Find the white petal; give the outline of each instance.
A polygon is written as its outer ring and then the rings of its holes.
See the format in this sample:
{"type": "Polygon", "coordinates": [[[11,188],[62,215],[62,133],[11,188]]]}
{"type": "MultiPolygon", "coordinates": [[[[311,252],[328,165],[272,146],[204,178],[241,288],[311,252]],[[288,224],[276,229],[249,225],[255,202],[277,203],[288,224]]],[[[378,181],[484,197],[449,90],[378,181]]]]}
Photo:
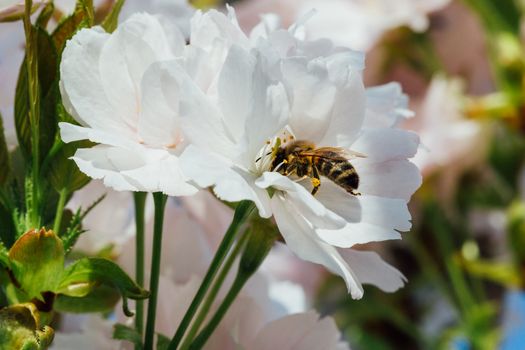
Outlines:
{"type": "Polygon", "coordinates": [[[286,205],[292,205],[312,224],[317,228],[336,229],[344,227],[346,223],[344,219],[327,208],[320,202],[307,190],[301,185],[278,173],[274,172],[266,172],[256,180],[256,185],[264,189],[271,187],[283,191],[282,195],[288,203],[286,205]]]}
{"type": "Polygon", "coordinates": [[[319,144],[325,146],[332,146],[336,145],[342,147],[349,147],[353,142],[361,129],[365,115],[365,92],[361,76],[358,72],[347,68],[345,73],[347,77],[342,86],[338,86],[338,92],[335,99],[329,126],[322,139],[319,144]]]}
{"type": "Polygon", "coordinates": [[[220,74],[218,84],[219,104],[224,117],[224,122],[231,135],[231,138],[238,141],[243,134],[246,120],[252,108],[254,98],[260,97],[254,95],[253,87],[255,82],[254,79],[254,70],[256,63],[256,58],[247,51],[234,44],[229,51],[220,74]]]}
{"type": "Polygon", "coordinates": [[[255,177],[245,171],[237,168],[227,160],[211,153],[208,153],[190,145],[186,149],[180,158],[182,169],[185,174],[203,188],[214,185],[214,191],[219,198],[228,201],[234,202],[242,200],[250,200],[254,202],[258,209],[261,216],[266,218],[271,216],[269,197],[267,191],[255,186],[255,177]]]}
{"type": "Polygon", "coordinates": [[[137,143],[130,140],[118,134],[102,129],[94,129],[75,125],[63,122],[62,121],[59,125],[61,137],[63,141],[67,143],[82,140],[89,140],[98,143],[114,146],[122,147],[130,149],[139,149],[141,146],[137,143]]]}
{"type": "Polygon", "coordinates": [[[317,238],[313,230],[299,213],[289,206],[287,206],[285,200],[278,195],[280,194],[275,194],[272,198],[271,203],[275,219],[280,231],[284,238],[289,248],[302,259],[323,265],[331,271],[343,277],[346,283],[348,289],[354,299],[358,299],[362,297],[363,291],[362,287],[358,280],[349,267],[334,247],[327,244],[317,238]]]}
{"type": "Polygon", "coordinates": [[[164,77],[163,84],[164,93],[166,97],[173,96],[180,93],[179,102],[180,100],[179,110],[181,121],[181,125],[184,135],[191,143],[200,148],[209,150],[224,155],[231,155],[234,151],[234,145],[231,139],[228,138],[225,127],[222,120],[221,113],[205,94],[194,84],[180,65],[169,62],[164,66],[166,74],[164,77]]]}
{"type": "Polygon", "coordinates": [[[119,26],[105,44],[101,51],[99,64],[102,84],[104,91],[117,114],[113,118],[120,118],[131,127],[135,127],[141,107],[140,102],[140,85],[144,72],[153,62],[170,58],[171,54],[163,28],[155,17],[147,14],[135,14],[119,26]]]}
{"type": "Polygon", "coordinates": [[[365,127],[392,127],[396,125],[402,120],[411,117],[415,114],[408,109],[408,96],[403,93],[399,83],[392,82],[387,84],[366,89],[367,106],[365,122],[365,127]]]}
{"type": "Polygon", "coordinates": [[[366,159],[353,159],[352,163],[356,169],[360,179],[359,190],[362,194],[366,194],[383,197],[398,198],[408,201],[413,193],[418,189],[422,182],[421,174],[418,168],[412,163],[407,160],[394,160],[383,162],[371,162],[366,159]]]}
{"type": "Polygon", "coordinates": [[[99,145],[88,149],[79,149],[72,158],[82,172],[94,179],[103,179],[105,185],[119,191],[138,191],[139,189],[130,183],[119,171],[112,163],[108,155],[109,151],[114,148],[102,145],[99,145]]]}
{"type": "Polygon", "coordinates": [[[82,172],[95,179],[103,179],[105,185],[120,191],[124,190],[154,192],[163,192],[169,195],[188,195],[196,193],[197,189],[186,182],[187,178],[181,173],[177,157],[162,150],[144,149],[140,151],[117,147],[111,147],[104,145],[99,145],[88,149],[79,149],[72,158],[82,172]]]}
{"type": "Polygon", "coordinates": [[[377,253],[370,251],[362,251],[350,249],[346,249],[340,251],[344,259],[352,268],[352,269],[358,277],[361,283],[374,285],[387,292],[393,292],[404,286],[405,282],[407,281],[403,274],[398,270],[381,259],[381,258],[377,253]]]}
{"type": "Polygon", "coordinates": [[[225,46],[230,46],[233,42],[245,48],[250,48],[250,42],[237,23],[233,9],[229,8],[229,17],[215,10],[210,10],[203,14],[200,10],[196,12],[191,21],[191,33],[190,42],[191,44],[205,49],[209,48],[217,41],[223,41],[225,46]]]}
{"type": "Polygon", "coordinates": [[[408,231],[411,227],[410,221],[411,217],[407,207],[406,201],[402,199],[390,198],[367,195],[353,196],[328,180],[325,180],[315,197],[328,208],[347,220],[350,223],[356,223],[363,222],[387,228],[403,231],[408,231]]]}
{"type": "Polygon", "coordinates": [[[336,92],[336,88],[329,78],[327,70],[322,64],[309,63],[306,58],[293,58],[284,60],[282,64],[283,75],[286,82],[290,87],[293,99],[292,115],[290,124],[295,136],[299,139],[309,140],[315,143],[320,142],[329,125],[329,119],[333,108],[336,92]]]}
{"type": "Polygon", "coordinates": [[[180,128],[179,107],[180,89],[176,81],[169,78],[167,64],[178,64],[172,60],[168,62],[160,62],[152,64],[145,72],[141,82],[142,98],[142,106],[138,123],[138,135],[146,144],[157,147],[173,147],[182,142],[182,132],[180,128]]]}
{"type": "Polygon", "coordinates": [[[415,133],[399,129],[387,128],[365,128],[356,141],[351,146],[351,150],[364,154],[368,160],[378,162],[397,159],[399,160],[414,157],[417,151],[419,144],[419,137],[415,133]]]}
{"type": "Polygon", "coordinates": [[[150,192],[162,192],[171,196],[181,196],[192,195],[197,192],[197,188],[187,183],[187,177],[181,172],[179,159],[175,156],[166,154],[166,156],[133,169],[122,171],[122,174],[127,177],[130,182],[135,184],[137,188],[150,192]]]}
{"type": "Polygon", "coordinates": [[[72,39],[68,41],[64,50],[60,67],[61,75],[61,89],[66,109],[79,122],[84,125],[88,125],[95,128],[115,131],[122,135],[132,135],[132,131],[119,119],[114,117],[117,112],[113,108],[104,90],[99,68],[99,62],[101,51],[109,37],[107,33],[102,32],[100,28],[80,30],[72,39]]]}
{"type": "Polygon", "coordinates": [[[258,55],[253,75],[253,85],[251,89],[253,102],[251,109],[248,115],[244,131],[245,135],[244,142],[248,147],[245,157],[246,160],[253,163],[259,152],[266,142],[284,128],[288,121],[289,111],[289,107],[288,98],[284,87],[282,83],[278,83],[273,85],[263,67],[264,64],[262,56],[258,55]]]}

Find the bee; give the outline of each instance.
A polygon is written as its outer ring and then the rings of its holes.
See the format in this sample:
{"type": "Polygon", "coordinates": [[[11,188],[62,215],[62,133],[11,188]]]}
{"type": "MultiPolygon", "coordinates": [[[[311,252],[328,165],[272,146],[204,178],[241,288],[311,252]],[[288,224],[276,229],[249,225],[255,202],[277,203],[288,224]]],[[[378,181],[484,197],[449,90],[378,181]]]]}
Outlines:
{"type": "Polygon", "coordinates": [[[353,195],[360,195],[357,191],[359,184],[359,177],[353,165],[350,163],[349,158],[365,156],[356,153],[352,153],[341,148],[335,147],[323,147],[317,148],[316,145],[310,142],[301,140],[296,140],[275,149],[271,166],[272,171],[276,171],[286,176],[295,174],[300,178],[310,178],[313,188],[311,194],[315,195],[319,189],[321,184],[320,176],[324,176],[353,195]]]}

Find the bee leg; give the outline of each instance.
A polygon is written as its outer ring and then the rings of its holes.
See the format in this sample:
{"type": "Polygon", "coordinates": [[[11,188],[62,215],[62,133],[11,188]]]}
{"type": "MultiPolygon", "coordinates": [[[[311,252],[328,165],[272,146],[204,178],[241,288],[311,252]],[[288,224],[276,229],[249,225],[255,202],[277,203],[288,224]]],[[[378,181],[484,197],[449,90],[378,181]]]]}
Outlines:
{"type": "Polygon", "coordinates": [[[361,194],[361,193],[354,189],[353,188],[350,192],[349,190],[349,193],[355,196],[360,196],[361,194]]]}
{"type": "Polygon", "coordinates": [[[314,196],[317,192],[319,189],[321,184],[320,177],[318,170],[316,166],[314,166],[312,167],[313,177],[312,176],[311,181],[313,188],[311,194],[314,196]]]}
{"type": "Polygon", "coordinates": [[[292,175],[297,172],[297,167],[292,167],[294,168],[288,168],[284,174],[284,176],[290,177],[292,175]]]}
{"type": "Polygon", "coordinates": [[[309,177],[306,175],[303,176],[294,180],[293,181],[297,183],[298,182],[300,182],[309,177]]]}

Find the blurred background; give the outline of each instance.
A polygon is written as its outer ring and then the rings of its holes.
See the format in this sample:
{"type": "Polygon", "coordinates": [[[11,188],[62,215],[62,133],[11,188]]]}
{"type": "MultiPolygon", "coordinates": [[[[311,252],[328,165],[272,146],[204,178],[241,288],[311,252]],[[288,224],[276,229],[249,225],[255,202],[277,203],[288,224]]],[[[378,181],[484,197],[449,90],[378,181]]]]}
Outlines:
{"type": "MultiPolygon", "coordinates": [[[[355,301],[349,297],[342,280],[311,264],[287,258],[267,264],[265,268],[306,287],[309,300],[324,315],[332,315],[354,350],[418,349],[525,349],[525,49],[525,0],[239,0],[229,2],[236,10],[240,26],[249,32],[265,13],[277,13],[283,27],[303,20],[306,38],[327,37],[344,46],[367,52],[365,85],[372,86],[398,80],[409,99],[411,108],[416,114],[403,126],[420,134],[422,146],[414,160],[424,175],[423,185],[410,201],[414,227],[401,241],[374,244],[373,248],[408,278],[406,287],[390,294],[365,285],[365,298],[355,301]]],[[[12,117],[14,89],[18,70],[23,54],[23,32],[21,27],[8,24],[0,31],[0,89],[0,110],[8,126],[12,117]]],[[[177,19],[189,9],[182,0],[128,0],[121,16],[140,10],[159,9],[170,2],[177,19]]],[[[189,1],[195,7],[225,9],[225,2],[210,0],[189,1]]],[[[74,5],[74,1],[55,1],[68,12],[74,5]]],[[[94,1],[102,7],[112,1],[94,1]]]]}
{"type": "MultiPolygon", "coordinates": [[[[365,297],[358,301],[350,300],[342,280],[327,273],[310,288],[316,306],[322,313],[333,315],[354,349],[525,349],[525,134],[525,55],[523,38],[525,2],[518,0],[248,0],[233,2],[241,26],[248,32],[265,12],[277,13],[285,27],[302,18],[314,7],[317,12],[305,21],[305,35],[310,38],[327,37],[339,44],[367,52],[365,85],[372,86],[393,81],[400,82],[416,115],[404,127],[419,132],[423,146],[414,160],[423,172],[424,183],[412,200],[413,229],[398,242],[381,243],[373,247],[404,274],[409,281],[404,288],[390,295],[372,287],[365,287],[365,297]]],[[[196,6],[222,6],[215,1],[193,1],[196,6]]]]}

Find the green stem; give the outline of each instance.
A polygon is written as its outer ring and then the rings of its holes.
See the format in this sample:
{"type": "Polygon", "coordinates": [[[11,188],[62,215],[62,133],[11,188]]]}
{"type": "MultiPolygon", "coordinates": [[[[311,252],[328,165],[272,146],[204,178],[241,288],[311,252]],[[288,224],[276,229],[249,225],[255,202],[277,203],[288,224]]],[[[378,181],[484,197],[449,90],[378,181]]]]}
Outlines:
{"type": "Polygon", "coordinates": [[[245,284],[251,276],[251,274],[242,273],[239,271],[232,285],[225,298],[214,315],[210,321],[203,330],[191,344],[189,350],[202,349],[205,344],[209,338],[221,321],[231,305],[245,284]]]}
{"type": "Polygon", "coordinates": [[[162,242],[162,237],[164,212],[167,196],[159,192],[153,193],[155,207],[153,241],[151,265],[150,282],[150,296],[148,302],[148,309],[145,337],[144,350],[153,350],[153,345],[155,330],[155,324],[158,289],[162,242]]]}
{"type": "Polygon", "coordinates": [[[34,229],[38,229],[40,225],[39,204],[39,164],[40,160],[39,149],[39,103],[38,64],[37,59],[38,55],[37,48],[36,36],[33,30],[30,17],[32,6],[32,0],[25,0],[25,15],[23,20],[26,39],[26,64],[28,84],[29,106],[30,106],[29,115],[31,130],[31,147],[32,159],[31,170],[32,186],[31,209],[31,223],[34,229]]]}
{"type": "Polygon", "coordinates": [[[232,222],[227,230],[223,239],[198,290],[169,345],[168,350],[174,350],[177,348],[194,316],[201,302],[209,288],[212,281],[235,240],[235,238],[239,229],[249,216],[254,208],[253,202],[248,201],[241,201],[236,208],[232,222]]]}
{"type": "Polygon", "coordinates": [[[191,344],[189,349],[201,349],[218,326],[233,302],[243,287],[249,279],[258,269],[270,251],[275,241],[278,237],[277,231],[269,230],[267,225],[255,222],[252,223],[249,239],[244,248],[243,253],[239,262],[239,268],[235,279],[228,293],[216,312],[209,322],[191,344]]]}
{"type": "MultiPolygon", "coordinates": [[[[135,276],[136,282],[140,287],[144,287],[144,248],[145,208],[145,204],[147,193],[143,192],[134,192],[135,216],[136,235],[135,239],[136,255],[135,276]]],[[[142,339],[143,329],[144,305],[143,300],[136,300],[135,324],[136,329],[142,339]]],[[[135,344],[135,349],[138,350],[142,348],[135,344]]]]}
{"type": "Polygon", "coordinates": [[[239,254],[249,236],[249,232],[245,232],[238,240],[233,250],[224,264],[219,274],[215,280],[211,289],[196,317],[194,322],[189,330],[185,340],[181,346],[181,349],[188,349],[192,341],[205,319],[223,284],[225,279],[230,271],[232,266],[239,254]]]}
{"type": "Polygon", "coordinates": [[[66,202],[67,197],[69,193],[67,189],[68,188],[62,188],[59,192],[59,200],[57,206],[55,218],[53,228],[54,233],[58,235],[60,234],[60,230],[62,222],[62,218],[64,209],[66,202]]]}

